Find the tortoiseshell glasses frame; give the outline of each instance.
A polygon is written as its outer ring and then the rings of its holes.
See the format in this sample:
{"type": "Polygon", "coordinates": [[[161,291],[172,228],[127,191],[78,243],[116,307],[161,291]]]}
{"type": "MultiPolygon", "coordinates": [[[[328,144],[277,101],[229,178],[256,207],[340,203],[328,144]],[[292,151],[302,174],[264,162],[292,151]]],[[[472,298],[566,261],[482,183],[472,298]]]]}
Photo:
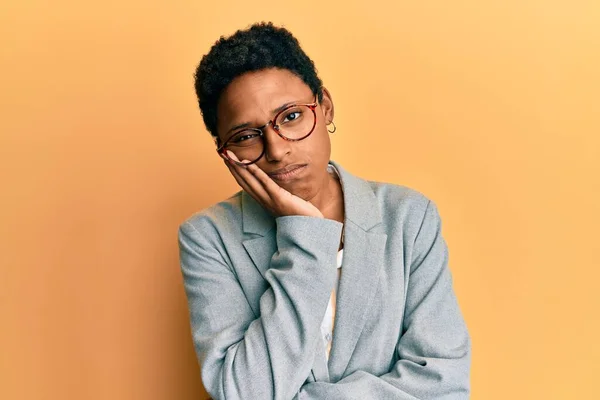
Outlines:
{"type": "Polygon", "coordinates": [[[294,142],[300,141],[307,138],[313,133],[317,123],[316,108],[318,105],[317,97],[315,94],[315,101],[312,103],[295,103],[287,106],[277,113],[274,117],[261,127],[240,129],[240,130],[234,133],[222,144],[220,144],[220,138],[216,137],[214,139],[218,154],[239,165],[249,165],[255,163],[264,156],[266,149],[266,144],[264,140],[264,131],[270,124],[274,131],[283,139],[287,141],[294,142]],[[230,141],[238,135],[238,133],[247,131],[254,132],[260,137],[263,142],[263,148],[261,153],[255,160],[251,160],[247,163],[243,163],[232,159],[226,152],[226,148],[230,141]],[[290,138],[285,136],[281,131],[281,127],[275,123],[280,116],[294,107],[308,107],[313,114],[313,123],[311,128],[306,134],[299,138],[290,138]]]}

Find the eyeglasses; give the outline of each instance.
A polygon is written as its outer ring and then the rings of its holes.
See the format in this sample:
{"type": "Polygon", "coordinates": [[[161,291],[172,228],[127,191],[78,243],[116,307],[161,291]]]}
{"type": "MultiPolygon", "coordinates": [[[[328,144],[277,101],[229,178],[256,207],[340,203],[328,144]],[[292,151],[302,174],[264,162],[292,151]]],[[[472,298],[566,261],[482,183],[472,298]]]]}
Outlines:
{"type": "Polygon", "coordinates": [[[217,152],[225,157],[229,160],[233,161],[240,165],[249,165],[255,163],[264,155],[266,148],[264,133],[266,128],[271,125],[273,129],[279,136],[285,140],[294,142],[303,140],[312,134],[316,125],[316,108],[318,104],[316,96],[315,102],[308,104],[293,104],[286,107],[277,113],[274,118],[261,127],[255,128],[245,128],[236,132],[227,139],[223,144],[219,146],[220,139],[215,137],[215,142],[218,147],[217,152]],[[230,151],[238,158],[239,162],[232,159],[226,152],[230,151]],[[247,162],[240,162],[245,159],[247,162]]]}

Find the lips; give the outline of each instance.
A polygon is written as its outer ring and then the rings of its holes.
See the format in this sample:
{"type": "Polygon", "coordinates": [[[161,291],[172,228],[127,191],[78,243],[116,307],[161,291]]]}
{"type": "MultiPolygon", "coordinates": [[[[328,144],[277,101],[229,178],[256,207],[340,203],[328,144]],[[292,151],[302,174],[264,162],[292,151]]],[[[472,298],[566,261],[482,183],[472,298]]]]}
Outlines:
{"type": "Polygon", "coordinates": [[[286,181],[294,179],[298,174],[304,170],[307,165],[305,164],[293,164],[268,173],[268,174],[272,179],[280,181],[286,181]]]}

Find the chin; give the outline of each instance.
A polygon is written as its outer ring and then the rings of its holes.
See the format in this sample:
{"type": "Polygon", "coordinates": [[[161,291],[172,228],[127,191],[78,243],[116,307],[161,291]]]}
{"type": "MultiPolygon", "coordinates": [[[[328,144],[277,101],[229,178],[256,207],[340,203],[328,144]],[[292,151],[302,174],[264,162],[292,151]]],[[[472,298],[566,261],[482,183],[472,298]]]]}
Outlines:
{"type": "Polygon", "coordinates": [[[279,185],[283,188],[292,194],[303,199],[307,201],[313,197],[314,197],[314,192],[313,187],[315,186],[305,183],[307,182],[299,182],[298,181],[279,185]]]}

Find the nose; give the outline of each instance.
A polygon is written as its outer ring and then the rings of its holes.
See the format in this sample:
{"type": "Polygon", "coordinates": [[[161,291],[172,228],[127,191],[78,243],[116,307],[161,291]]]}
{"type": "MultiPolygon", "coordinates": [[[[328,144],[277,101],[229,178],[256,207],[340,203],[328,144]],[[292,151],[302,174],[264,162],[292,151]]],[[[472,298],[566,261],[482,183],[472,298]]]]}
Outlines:
{"type": "Polygon", "coordinates": [[[282,160],[286,155],[290,154],[291,150],[291,142],[286,140],[278,135],[278,134],[270,123],[268,126],[264,128],[265,154],[267,161],[272,162],[278,162],[282,160]]]}

